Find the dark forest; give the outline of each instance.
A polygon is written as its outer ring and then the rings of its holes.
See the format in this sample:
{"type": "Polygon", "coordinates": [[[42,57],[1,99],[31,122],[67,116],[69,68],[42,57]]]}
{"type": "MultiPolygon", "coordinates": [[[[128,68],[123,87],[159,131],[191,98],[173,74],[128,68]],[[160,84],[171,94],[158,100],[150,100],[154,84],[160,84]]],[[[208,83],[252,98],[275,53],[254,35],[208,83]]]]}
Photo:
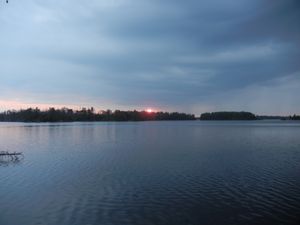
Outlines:
{"type": "Polygon", "coordinates": [[[136,111],[137,110],[129,111],[125,111],[117,110],[113,111],[109,110],[96,112],[93,107],[89,108],[83,108],[80,110],[75,110],[67,108],[58,109],[52,108],[47,109],[49,110],[41,110],[38,108],[30,108],[23,110],[15,111],[17,110],[10,110],[0,113],[0,121],[5,122],[64,122],[87,121],[142,121],[165,120],[194,120],[196,119],[194,115],[190,114],[174,112],[158,112],[136,111]]]}

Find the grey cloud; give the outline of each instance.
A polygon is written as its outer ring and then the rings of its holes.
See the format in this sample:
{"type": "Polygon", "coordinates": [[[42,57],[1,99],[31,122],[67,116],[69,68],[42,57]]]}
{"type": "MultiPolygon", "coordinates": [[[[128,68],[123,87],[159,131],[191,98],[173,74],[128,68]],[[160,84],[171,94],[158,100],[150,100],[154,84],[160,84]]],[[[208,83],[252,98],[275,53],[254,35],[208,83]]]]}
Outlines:
{"type": "MultiPolygon", "coordinates": [[[[181,111],[192,110],[214,109],[216,96],[221,98],[226,93],[231,93],[237,90],[246,90],[250,87],[260,87],[275,79],[283,79],[300,71],[299,57],[300,29],[298,25],[300,14],[300,4],[293,0],[259,1],[212,0],[208,1],[151,0],[79,1],[19,0],[0,7],[0,50],[0,94],[9,98],[12,93],[26,93],[34,98],[47,102],[59,101],[63,102],[74,101],[74,96],[83,103],[94,104],[105,102],[131,107],[152,103],[161,107],[177,109],[181,111]]],[[[233,103],[224,99],[224,107],[228,104],[239,106],[238,100],[233,103]]],[[[248,110],[259,111],[257,103],[248,110]]],[[[297,102],[296,98],[291,94],[291,102],[297,102]]],[[[272,105],[276,101],[270,101],[266,104],[272,105]]],[[[269,88],[270,97],[274,90],[269,88]]]]}

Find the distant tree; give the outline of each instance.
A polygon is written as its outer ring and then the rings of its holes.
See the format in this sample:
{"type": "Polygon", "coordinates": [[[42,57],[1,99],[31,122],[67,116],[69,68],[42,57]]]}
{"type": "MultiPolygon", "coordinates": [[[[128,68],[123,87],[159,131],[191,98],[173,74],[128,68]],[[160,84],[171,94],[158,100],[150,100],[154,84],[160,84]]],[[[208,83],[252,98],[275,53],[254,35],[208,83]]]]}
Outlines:
{"type": "Polygon", "coordinates": [[[292,120],[300,120],[300,115],[298,115],[294,114],[293,116],[289,116],[289,119],[292,120]]]}

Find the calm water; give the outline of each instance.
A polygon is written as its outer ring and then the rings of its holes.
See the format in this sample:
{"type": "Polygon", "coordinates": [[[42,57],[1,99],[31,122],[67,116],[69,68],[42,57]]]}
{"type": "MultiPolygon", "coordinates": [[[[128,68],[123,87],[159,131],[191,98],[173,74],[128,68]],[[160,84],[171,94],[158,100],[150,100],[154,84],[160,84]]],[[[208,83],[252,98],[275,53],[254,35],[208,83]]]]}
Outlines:
{"type": "Polygon", "coordinates": [[[96,123],[36,124],[0,123],[0,150],[23,151],[26,158],[18,163],[0,163],[0,225],[117,225],[159,225],[220,224],[224,225],[243,224],[300,224],[300,149],[300,123],[292,122],[201,122],[193,121],[187,122],[96,123]]]}

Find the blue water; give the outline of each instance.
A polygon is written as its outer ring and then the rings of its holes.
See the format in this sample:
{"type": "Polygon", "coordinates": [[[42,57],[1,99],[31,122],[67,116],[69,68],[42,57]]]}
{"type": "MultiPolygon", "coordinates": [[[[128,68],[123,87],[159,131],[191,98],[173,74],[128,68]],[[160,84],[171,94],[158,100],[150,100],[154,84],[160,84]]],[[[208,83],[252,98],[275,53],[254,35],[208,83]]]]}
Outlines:
{"type": "Polygon", "coordinates": [[[16,162],[6,162],[0,160],[0,225],[162,225],[217,224],[227,225],[240,224],[300,224],[300,123],[287,121],[219,122],[184,121],[179,122],[136,122],[114,123],[70,123],[42,124],[0,123],[0,151],[20,151],[24,153],[24,158],[16,162]]]}

